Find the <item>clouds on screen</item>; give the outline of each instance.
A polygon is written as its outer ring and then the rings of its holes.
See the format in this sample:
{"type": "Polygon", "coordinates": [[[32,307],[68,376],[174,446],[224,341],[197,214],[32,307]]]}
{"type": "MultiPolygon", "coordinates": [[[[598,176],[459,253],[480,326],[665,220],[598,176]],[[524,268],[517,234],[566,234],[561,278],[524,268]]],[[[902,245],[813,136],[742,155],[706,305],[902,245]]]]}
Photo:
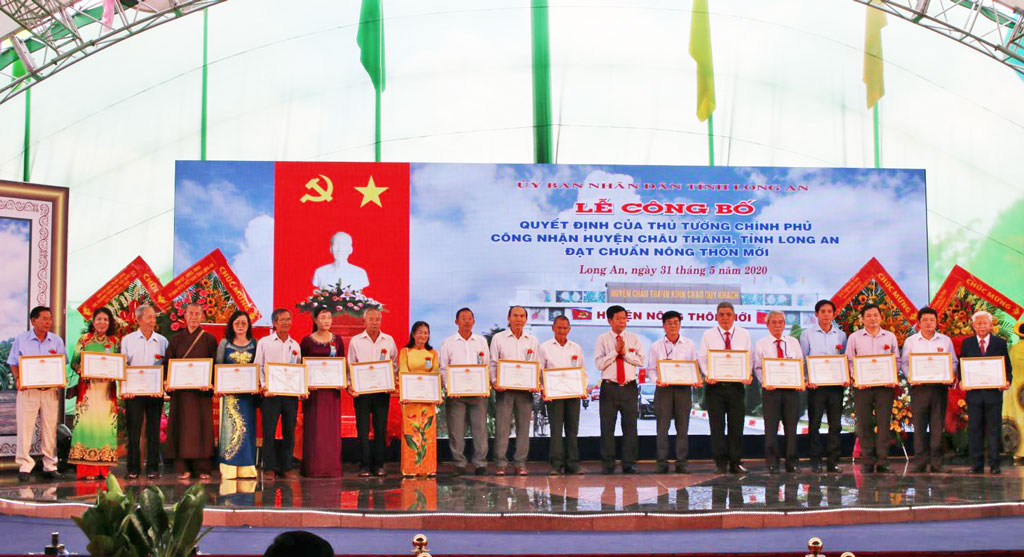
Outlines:
{"type": "Polygon", "coordinates": [[[27,317],[29,262],[29,248],[30,224],[26,221],[0,218],[0,261],[5,262],[0,267],[0,341],[12,338],[26,329],[27,317]]]}
{"type": "Polygon", "coordinates": [[[270,324],[270,315],[273,309],[273,279],[274,219],[267,215],[260,215],[247,222],[244,234],[244,240],[236,256],[229,262],[263,316],[256,324],[270,324]]]}

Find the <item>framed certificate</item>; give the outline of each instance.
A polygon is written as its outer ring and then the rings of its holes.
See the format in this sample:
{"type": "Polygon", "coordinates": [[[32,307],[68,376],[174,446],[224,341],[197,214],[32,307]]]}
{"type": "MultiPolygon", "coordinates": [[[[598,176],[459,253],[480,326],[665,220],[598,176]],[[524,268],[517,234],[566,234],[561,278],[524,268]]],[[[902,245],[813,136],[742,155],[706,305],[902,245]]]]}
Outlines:
{"type": "Polygon", "coordinates": [[[448,397],[466,397],[489,396],[490,392],[489,367],[485,364],[477,364],[473,365],[448,365],[447,370],[447,377],[446,384],[448,397]]]}
{"type": "Polygon", "coordinates": [[[266,396],[293,396],[300,397],[308,394],[307,383],[307,369],[305,364],[265,363],[266,381],[266,396]]]}
{"type": "Polygon", "coordinates": [[[163,370],[162,366],[130,366],[126,368],[125,380],[120,385],[121,393],[136,396],[149,396],[164,397],[163,380],[163,370]]]}
{"type": "Polygon", "coordinates": [[[402,403],[421,403],[440,404],[442,401],[441,390],[441,377],[439,374],[427,373],[402,373],[399,375],[400,381],[400,394],[402,403]]]}
{"type": "Polygon", "coordinates": [[[255,364],[222,364],[215,366],[215,373],[214,390],[215,394],[248,394],[257,393],[259,389],[258,379],[259,375],[259,366],[255,364]]]}
{"type": "Polygon", "coordinates": [[[209,358],[200,358],[196,359],[173,359],[168,361],[168,390],[202,389],[211,387],[211,382],[213,367],[213,360],[209,358]]]}
{"type": "Polygon", "coordinates": [[[769,358],[762,359],[762,376],[764,380],[763,385],[769,387],[776,389],[803,389],[805,385],[803,367],[803,361],[799,359],[769,358]]]}
{"type": "Polygon", "coordinates": [[[539,362],[534,361],[497,360],[497,386],[507,390],[525,390],[532,391],[539,388],[540,370],[539,362]]]}
{"type": "Polygon", "coordinates": [[[62,353],[54,355],[19,356],[19,389],[66,387],[65,357],[62,353]]]}
{"type": "Polygon", "coordinates": [[[346,358],[340,357],[324,357],[320,358],[304,358],[303,362],[307,367],[307,380],[310,388],[329,389],[345,389],[348,385],[346,370],[346,358]]]}
{"type": "Polygon", "coordinates": [[[917,353],[908,355],[908,381],[912,384],[950,384],[954,381],[953,368],[953,357],[950,352],[943,353],[917,353]]]}
{"type": "Polygon", "coordinates": [[[890,386],[897,384],[896,354],[887,353],[874,355],[854,356],[853,361],[853,374],[854,384],[860,388],[890,386]]]}
{"type": "Polygon", "coordinates": [[[708,378],[718,382],[746,382],[750,377],[751,373],[749,352],[741,350],[709,350],[708,357],[708,378]]]}
{"type": "Polygon", "coordinates": [[[543,370],[543,397],[551,400],[581,398],[586,396],[586,387],[584,370],[580,367],[573,368],[552,368],[543,370]]]}
{"type": "Polygon", "coordinates": [[[844,355],[819,355],[806,357],[808,383],[818,386],[842,386],[849,382],[849,359],[844,355]]]}
{"type": "Polygon", "coordinates": [[[126,356],[122,354],[99,352],[83,352],[81,356],[81,376],[84,379],[115,380],[125,380],[126,356]]]}
{"type": "Polygon", "coordinates": [[[395,389],[393,364],[389,359],[369,362],[350,363],[351,373],[351,386],[354,394],[368,394],[393,391],[395,389]]]}
{"type": "Polygon", "coordinates": [[[962,379],[961,384],[964,390],[1001,388],[1006,386],[1005,359],[1001,356],[987,357],[961,358],[960,365],[962,379]]]}
{"type": "Polygon", "coordinates": [[[663,384],[668,385],[697,385],[700,381],[698,370],[698,362],[694,361],[670,360],[658,360],[656,364],[658,381],[663,384]]]}

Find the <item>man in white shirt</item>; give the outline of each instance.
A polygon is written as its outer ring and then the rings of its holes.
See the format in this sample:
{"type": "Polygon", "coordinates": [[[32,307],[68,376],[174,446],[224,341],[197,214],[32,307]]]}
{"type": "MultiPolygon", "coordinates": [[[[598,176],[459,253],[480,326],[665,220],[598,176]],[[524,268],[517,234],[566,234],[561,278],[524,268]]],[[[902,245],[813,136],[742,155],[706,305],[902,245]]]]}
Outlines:
{"type": "MultiPolygon", "coordinates": [[[[454,463],[453,473],[457,476],[466,473],[468,464],[472,464],[475,475],[484,475],[486,471],[486,458],[488,449],[487,414],[489,397],[481,396],[470,397],[449,395],[446,399],[446,417],[449,434],[449,445],[454,463]],[[468,463],[464,452],[467,414],[468,414],[473,442],[473,453],[468,463]]],[[[439,350],[439,369],[443,382],[447,382],[447,370],[449,365],[489,365],[490,361],[488,344],[485,338],[472,332],[476,320],[471,309],[465,307],[457,310],[455,322],[458,328],[458,332],[445,339],[439,350]]]]}
{"type": "MultiPolygon", "coordinates": [[[[365,477],[372,475],[384,477],[384,459],[387,439],[386,431],[391,391],[359,395],[354,392],[350,385],[349,392],[353,395],[358,439],[361,447],[361,463],[360,476],[365,477]],[[374,436],[372,451],[369,437],[371,422],[374,436]]],[[[375,308],[366,309],[363,316],[365,330],[350,339],[347,355],[350,364],[362,362],[390,361],[394,374],[398,353],[396,345],[391,335],[381,332],[382,312],[375,308]]]]}
{"type": "Polygon", "coordinates": [[[798,390],[789,388],[777,389],[764,385],[764,376],[763,363],[764,359],[794,359],[803,360],[803,355],[798,339],[785,334],[786,318],[783,312],[775,310],[768,314],[766,322],[770,334],[757,342],[754,348],[754,372],[762,387],[762,404],[765,433],[765,458],[769,473],[776,474],[779,470],[779,461],[777,432],[780,418],[782,422],[785,436],[785,466],[788,473],[798,472],[797,435],[797,422],[800,414],[798,390]]]}
{"type": "MultiPolygon", "coordinates": [[[[888,472],[889,432],[889,423],[895,395],[895,384],[862,388],[855,383],[853,388],[854,406],[857,419],[857,437],[860,442],[861,451],[862,473],[888,472]],[[876,432],[874,416],[879,416],[876,432]]],[[[853,361],[855,356],[898,354],[897,339],[894,333],[881,328],[882,317],[880,308],[874,304],[866,304],[860,312],[864,328],[852,333],[848,339],[846,353],[853,371],[853,361]]]]}
{"type": "Polygon", "coordinates": [[[513,412],[516,420],[516,447],[513,458],[516,475],[524,476],[528,474],[526,463],[529,451],[530,424],[532,420],[533,394],[539,390],[507,390],[500,387],[497,381],[497,360],[537,361],[538,340],[535,336],[523,330],[527,320],[526,310],[521,306],[512,306],[508,313],[508,328],[493,335],[490,344],[490,380],[496,392],[495,450],[496,475],[505,475],[508,464],[507,453],[513,412]]]}
{"type": "Polygon", "coordinates": [[[656,452],[658,473],[669,473],[668,459],[669,445],[668,431],[674,418],[676,427],[675,448],[675,473],[688,474],[686,466],[688,447],[688,427],[692,398],[692,390],[690,385],[669,385],[664,383],[658,372],[658,362],[662,360],[697,361],[696,343],[680,335],[681,323],[681,314],[675,311],[668,311],[663,314],[662,319],[665,336],[651,345],[648,361],[649,365],[648,376],[655,381],[654,411],[657,423],[656,452]]]}
{"type": "Polygon", "coordinates": [[[912,383],[909,390],[914,434],[914,471],[924,473],[930,464],[932,472],[944,472],[942,442],[949,387],[957,372],[958,360],[953,343],[949,337],[937,331],[938,315],[935,309],[925,306],[918,311],[918,333],[905,339],[900,364],[900,369],[903,375],[910,378],[909,360],[911,354],[919,353],[928,354],[949,354],[952,362],[952,374],[950,382],[940,383],[912,383]]]}
{"type": "Polygon", "coordinates": [[[745,412],[745,386],[751,383],[753,377],[749,377],[743,382],[718,382],[709,377],[708,356],[710,350],[735,350],[751,352],[752,347],[749,332],[735,324],[736,317],[734,307],[730,302],[722,302],[717,305],[716,316],[717,326],[704,332],[698,350],[698,360],[706,382],[704,403],[708,411],[711,434],[712,453],[719,473],[744,473],[748,471],[742,464],[742,442],[745,412]],[[728,437],[726,440],[726,425],[728,425],[728,437]]]}
{"type": "MultiPolygon", "coordinates": [[[[843,385],[818,386],[809,381],[808,387],[809,452],[812,471],[820,474],[823,470],[821,460],[825,453],[828,473],[839,473],[843,470],[838,465],[840,456],[843,402],[845,387],[849,385],[848,379],[843,385]],[[826,447],[822,446],[820,430],[822,416],[827,416],[828,424],[826,447]]],[[[847,336],[834,322],[835,306],[831,300],[821,299],[815,305],[815,322],[802,333],[799,340],[804,356],[830,356],[844,353],[847,336]]]]}
{"type": "Polygon", "coordinates": [[[628,313],[622,306],[614,305],[608,308],[606,315],[611,330],[600,335],[596,341],[595,362],[601,375],[600,397],[599,401],[601,440],[602,474],[613,474],[615,462],[615,425],[620,413],[622,417],[621,428],[623,433],[621,462],[623,474],[635,474],[638,448],[637,423],[639,394],[637,380],[637,369],[645,366],[645,357],[639,336],[625,330],[628,323],[628,313]]]}
{"type": "MultiPolygon", "coordinates": [[[[263,472],[265,480],[273,480],[277,474],[294,478],[293,457],[298,407],[298,397],[290,396],[264,396],[261,404],[263,439],[263,472]],[[281,423],[282,441],[275,449],[275,433],[279,419],[281,423]]],[[[292,323],[292,315],[287,309],[279,308],[272,312],[273,333],[257,341],[254,363],[260,366],[261,374],[261,392],[265,392],[267,381],[265,364],[270,363],[301,363],[300,346],[289,334],[292,323]]]]}
{"type": "MultiPolygon", "coordinates": [[[[141,472],[141,460],[140,441],[144,419],[146,427],[145,436],[147,443],[146,469],[148,478],[153,479],[159,478],[160,457],[159,453],[160,445],[159,437],[161,416],[163,411],[163,396],[136,396],[122,393],[126,406],[125,417],[128,430],[127,449],[127,479],[136,479],[141,472]]],[[[143,304],[134,311],[139,329],[125,336],[121,343],[121,353],[125,355],[127,366],[166,366],[165,356],[169,340],[155,332],[156,312],[152,306],[143,304]]]]}
{"type": "MultiPolygon", "coordinates": [[[[579,461],[578,444],[577,440],[580,416],[580,398],[546,400],[551,431],[549,454],[551,469],[548,475],[571,474],[583,474],[579,461]]],[[[583,385],[587,384],[581,345],[567,339],[571,327],[569,319],[564,316],[559,316],[554,319],[552,326],[553,338],[541,344],[538,350],[541,369],[576,368],[583,370],[583,385]]]]}

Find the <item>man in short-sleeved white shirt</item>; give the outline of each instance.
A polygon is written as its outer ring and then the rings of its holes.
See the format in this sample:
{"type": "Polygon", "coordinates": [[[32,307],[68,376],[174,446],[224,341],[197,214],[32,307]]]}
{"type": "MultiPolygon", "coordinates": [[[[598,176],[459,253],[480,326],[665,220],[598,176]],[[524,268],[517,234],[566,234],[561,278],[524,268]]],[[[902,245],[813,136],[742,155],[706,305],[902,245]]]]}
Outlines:
{"type": "MultiPolygon", "coordinates": [[[[365,477],[372,475],[384,477],[384,458],[387,440],[386,431],[390,400],[392,391],[357,395],[350,386],[349,391],[353,395],[358,439],[361,447],[361,465],[360,476],[365,477]],[[372,446],[369,437],[371,423],[374,437],[372,446]]],[[[356,335],[350,340],[347,355],[350,365],[361,362],[391,361],[392,373],[395,371],[398,351],[394,339],[389,335],[381,331],[382,314],[380,310],[371,307],[363,313],[364,331],[356,335]]]]}
{"type": "MultiPolygon", "coordinates": [[[[482,396],[453,396],[449,393],[445,401],[447,422],[449,433],[449,445],[454,463],[453,473],[458,476],[467,472],[467,466],[471,464],[476,475],[486,475],[486,457],[488,449],[487,421],[488,397],[482,396]],[[473,440],[473,452],[469,461],[464,454],[467,413],[473,440]]],[[[443,381],[446,385],[448,366],[453,365],[489,365],[490,361],[488,342],[485,338],[472,332],[476,320],[471,308],[464,307],[457,310],[455,321],[459,331],[444,340],[439,350],[439,368],[443,381]]]]}
{"type": "Polygon", "coordinates": [[[495,334],[490,341],[490,378],[496,393],[495,448],[496,475],[505,475],[508,464],[507,454],[513,414],[516,422],[516,446],[513,458],[516,475],[527,475],[526,461],[529,451],[530,425],[532,421],[533,401],[533,393],[540,390],[504,390],[497,383],[497,361],[502,360],[529,361],[534,362],[538,360],[538,342],[535,336],[524,330],[527,319],[526,309],[521,306],[512,306],[508,313],[508,328],[495,334]]]}
{"type": "MultiPolygon", "coordinates": [[[[550,475],[583,473],[579,463],[578,438],[581,399],[577,398],[546,400],[551,431],[549,457],[551,466],[550,475]]],[[[582,349],[580,345],[567,338],[571,327],[569,319],[564,316],[557,316],[552,324],[553,338],[546,341],[539,346],[539,358],[541,369],[580,368],[583,374],[583,386],[587,385],[582,349]]]]}

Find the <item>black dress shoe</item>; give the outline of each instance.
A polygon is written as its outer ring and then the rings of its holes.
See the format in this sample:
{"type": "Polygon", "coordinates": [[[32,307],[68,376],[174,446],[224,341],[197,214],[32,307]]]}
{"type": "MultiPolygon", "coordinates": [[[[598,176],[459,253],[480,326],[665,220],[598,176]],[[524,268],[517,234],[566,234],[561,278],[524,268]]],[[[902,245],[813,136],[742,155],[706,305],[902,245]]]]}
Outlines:
{"type": "Polygon", "coordinates": [[[147,473],[147,478],[151,480],[155,480],[160,478],[160,476],[159,472],[153,471],[147,473]]]}
{"type": "Polygon", "coordinates": [[[668,474],[669,472],[669,466],[666,464],[658,464],[656,469],[657,473],[662,474],[668,474]]]}
{"type": "Polygon", "coordinates": [[[602,472],[600,472],[604,475],[613,475],[615,472],[613,467],[602,467],[602,472]]]}
{"type": "Polygon", "coordinates": [[[378,467],[378,468],[374,470],[373,474],[377,477],[383,477],[386,475],[385,471],[383,467],[378,467]]]}
{"type": "Polygon", "coordinates": [[[734,463],[736,464],[731,464],[729,468],[729,472],[733,474],[744,474],[748,472],[748,469],[740,463],[734,463]]]}
{"type": "Polygon", "coordinates": [[[931,471],[934,473],[945,473],[946,469],[943,465],[939,464],[940,465],[931,465],[931,471]]]}
{"type": "Polygon", "coordinates": [[[627,474],[631,475],[633,474],[637,474],[638,472],[635,467],[630,466],[628,467],[623,467],[622,472],[624,473],[622,474],[627,474]]]}
{"type": "Polygon", "coordinates": [[[829,464],[826,470],[830,473],[840,473],[842,472],[842,468],[836,464],[829,464]]]}
{"type": "Polygon", "coordinates": [[[720,474],[724,474],[728,473],[728,466],[725,464],[717,464],[716,467],[716,471],[720,474]]]}
{"type": "Polygon", "coordinates": [[[915,465],[913,469],[914,472],[919,473],[926,473],[928,465],[926,464],[922,464],[918,465],[915,465]]]}
{"type": "Polygon", "coordinates": [[[676,463],[675,468],[674,470],[676,474],[689,474],[689,472],[685,463],[676,463]]]}
{"type": "Polygon", "coordinates": [[[822,473],[824,469],[821,463],[819,462],[814,462],[816,463],[812,463],[811,468],[812,472],[817,473],[822,473]]]}
{"type": "Polygon", "coordinates": [[[479,476],[483,476],[487,474],[487,468],[483,466],[479,467],[476,467],[474,471],[475,475],[479,476]]]}
{"type": "Polygon", "coordinates": [[[24,483],[25,483],[29,482],[31,477],[29,473],[19,472],[18,474],[18,478],[19,482],[24,483]]]}
{"type": "Polygon", "coordinates": [[[998,466],[994,466],[990,468],[990,473],[994,475],[998,475],[1001,474],[1001,468],[998,466]]]}
{"type": "Polygon", "coordinates": [[[870,464],[865,464],[861,465],[861,470],[863,474],[873,474],[875,471],[875,466],[870,464]]]}
{"type": "Polygon", "coordinates": [[[45,471],[41,474],[44,480],[50,481],[62,479],[62,476],[56,471],[45,471]]]}
{"type": "Polygon", "coordinates": [[[793,464],[786,464],[786,472],[789,473],[795,473],[799,471],[799,469],[797,465],[793,464]]]}
{"type": "Polygon", "coordinates": [[[561,467],[553,467],[549,470],[548,475],[551,476],[559,476],[563,473],[561,467]]]}
{"type": "Polygon", "coordinates": [[[360,478],[361,477],[366,478],[371,476],[372,474],[371,470],[367,468],[361,468],[358,474],[360,478]]]}
{"type": "Polygon", "coordinates": [[[779,469],[778,466],[774,465],[769,465],[768,468],[768,473],[773,475],[779,473],[779,469]]]}
{"type": "Polygon", "coordinates": [[[137,479],[139,477],[139,473],[133,472],[131,472],[126,475],[126,479],[131,480],[137,479]]]}
{"type": "Polygon", "coordinates": [[[886,473],[890,471],[890,466],[887,464],[880,464],[876,465],[876,472],[881,473],[886,473]]]}
{"type": "Polygon", "coordinates": [[[467,472],[466,471],[463,467],[455,466],[452,470],[452,476],[454,477],[458,477],[463,475],[467,472]]]}
{"type": "Polygon", "coordinates": [[[975,466],[971,468],[970,473],[973,474],[982,474],[984,473],[983,466],[975,466]]]}

